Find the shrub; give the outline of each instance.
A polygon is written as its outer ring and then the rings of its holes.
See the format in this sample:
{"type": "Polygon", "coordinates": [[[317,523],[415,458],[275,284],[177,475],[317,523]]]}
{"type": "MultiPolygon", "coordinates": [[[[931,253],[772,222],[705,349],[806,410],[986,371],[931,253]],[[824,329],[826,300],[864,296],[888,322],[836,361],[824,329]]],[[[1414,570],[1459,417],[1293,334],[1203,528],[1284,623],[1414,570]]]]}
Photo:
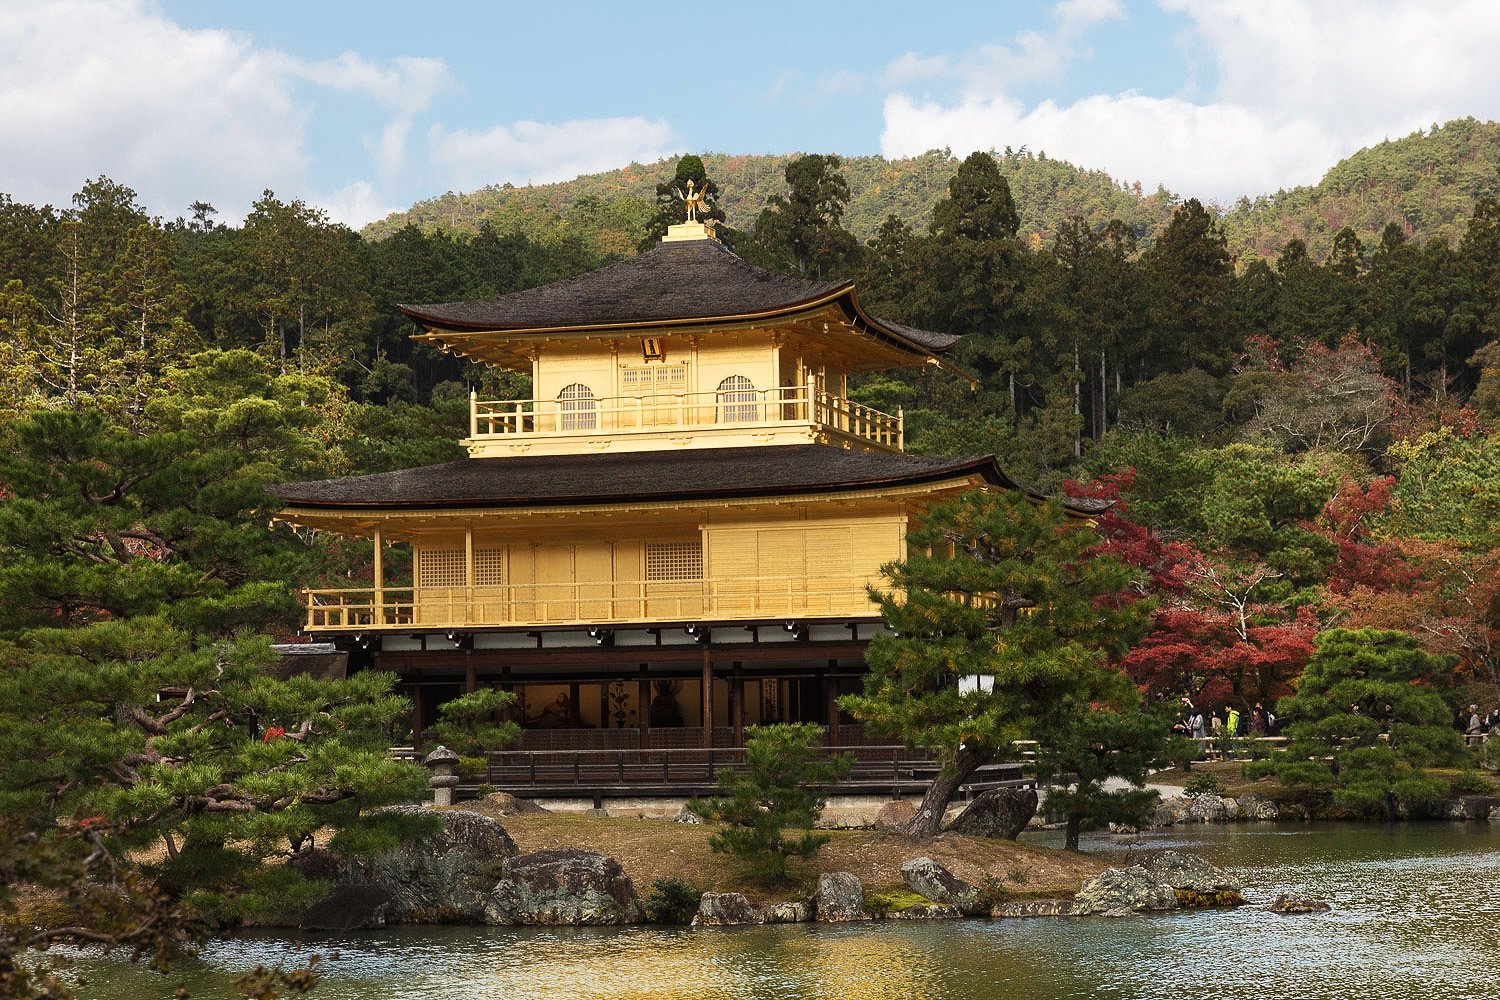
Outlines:
{"type": "Polygon", "coordinates": [[[1223,795],[1227,793],[1227,786],[1216,774],[1208,773],[1199,773],[1189,780],[1184,787],[1184,795],[1190,797],[1206,794],[1223,795]]]}
{"type": "Polygon", "coordinates": [[[1493,794],[1495,790],[1495,783],[1491,778],[1479,771],[1463,771],[1451,780],[1451,791],[1455,794],[1493,794]]]}
{"type": "Polygon", "coordinates": [[[705,818],[728,824],[709,840],[713,850],[738,856],[749,863],[752,876],[767,882],[786,882],[788,860],[792,855],[810,859],[830,838],[810,831],[827,799],[817,786],[826,786],[848,772],[851,762],[847,754],[823,759],[818,758],[822,730],[813,724],[781,724],[747,729],[745,772],[721,771],[717,778],[724,797],[689,802],[689,808],[705,818]],[[789,826],[809,831],[794,839],[784,839],[783,830],[789,826]]]}
{"type": "Polygon", "coordinates": [[[690,923],[700,904],[702,890],[684,880],[674,877],[658,878],[652,882],[644,906],[648,920],[653,923],[682,925],[690,923]]]}

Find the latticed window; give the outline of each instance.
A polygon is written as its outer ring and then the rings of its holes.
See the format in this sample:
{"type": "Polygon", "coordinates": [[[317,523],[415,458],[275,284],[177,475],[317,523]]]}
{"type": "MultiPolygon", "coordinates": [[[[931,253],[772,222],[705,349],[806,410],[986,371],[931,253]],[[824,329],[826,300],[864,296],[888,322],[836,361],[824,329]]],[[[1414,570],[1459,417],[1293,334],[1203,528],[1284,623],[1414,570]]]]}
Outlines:
{"type": "Polygon", "coordinates": [[[417,566],[417,586],[441,588],[461,587],[465,586],[465,563],[464,550],[460,548],[448,549],[436,549],[424,548],[418,551],[417,566]]]}
{"type": "Polygon", "coordinates": [[[594,394],[589,387],[580,383],[573,383],[563,388],[558,397],[560,404],[561,430],[572,430],[595,429],[597,425],[594,394]]]}
{"type": "Polygon", "coordinates": [[[646,581],[677,581],[701,579],[703,571],[702,548],[701,540],[689,541],[647,542],[645,549],[646,581]]]}
{"type": "Polygon", "coordinates": [[[479,586],[501,586],[504,582],[504,549],[500,547],[476,547],[474,559],[475,584],[479,586]]]}
{"type": "Polygon", "coordinates": [[[750,379],[738,375],[728,377],[721,381],[717,388],[717,401],[720,422],[740,422],[755,421],[759,419],[759,397],[750,379]]]}
{"type": "Polygon", "coordinates": [[[621,386],[628,393],[636,393],[681,392],[686,389],[686,365],[652,365],[624,367],[621,372],[621,386]]]}

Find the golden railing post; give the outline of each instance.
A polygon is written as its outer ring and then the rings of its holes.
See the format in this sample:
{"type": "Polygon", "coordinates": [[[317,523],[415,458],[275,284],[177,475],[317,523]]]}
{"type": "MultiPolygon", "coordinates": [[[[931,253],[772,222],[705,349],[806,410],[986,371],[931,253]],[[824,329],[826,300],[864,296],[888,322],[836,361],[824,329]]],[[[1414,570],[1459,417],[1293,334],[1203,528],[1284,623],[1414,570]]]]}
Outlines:
{"type": "Polygon", "coordinates": [[[477,390],[471,389],[470,398],[470,438],[477,438],[479,422],[478,417],[478,407],[477,390]]]}
{"type": "Polygon", "coordinates": [[[383,574],[383,532],[377,527],[373,534],[374,546],[374,606],[373,625],[385,625],[384,581],[383,574]]]}
{"type": "Polygon", "coordinates": [[[904,452],[904,408],[898,407],[896,418],[896,425],[897,449],[904,452]]]}

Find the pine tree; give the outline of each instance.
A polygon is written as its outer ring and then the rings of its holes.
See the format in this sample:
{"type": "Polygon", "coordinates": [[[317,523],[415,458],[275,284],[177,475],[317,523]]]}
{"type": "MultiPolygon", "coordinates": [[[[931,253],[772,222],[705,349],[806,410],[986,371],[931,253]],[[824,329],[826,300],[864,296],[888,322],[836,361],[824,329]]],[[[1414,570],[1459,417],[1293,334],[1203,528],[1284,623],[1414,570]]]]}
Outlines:
{"type": "Polygon", "coordinates": [[[873,593],[892,632],[875,637],[867,652],[868,673],[862,693],[841,698],[840,705],[876,731],[931,750],[944,765],[907,830],[918,837],[934,835],[952,795],[983,764],[1010,756],[1013,740],[1029,738],[1045,742],[1071,725],[1090,700],[1120,690],[1106,667],[1109,656],[1122,653],[1143,628],[1148,605],[1123,599],[1134,573],[1113,558],[1092,555],[1100,538],[1084,524],[1070,520],[1057,502],[1036,502],[1015,491],[969,494],[933,509],[908,539],[908,559],[884,567],[893,589],[873,593]]]}

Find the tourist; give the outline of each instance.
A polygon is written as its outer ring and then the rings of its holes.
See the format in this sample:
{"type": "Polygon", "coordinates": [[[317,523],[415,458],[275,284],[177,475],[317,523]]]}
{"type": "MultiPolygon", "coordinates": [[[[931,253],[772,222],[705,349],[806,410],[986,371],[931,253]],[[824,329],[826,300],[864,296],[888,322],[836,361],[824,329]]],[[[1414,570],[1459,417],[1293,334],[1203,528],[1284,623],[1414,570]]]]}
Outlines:
{"type": "Polygon", "coordinates": [[[1468,718],[1468,714],[1461,706],[1455,710],[1454,723],[1455,728],[1461,733],[1467,732],[1468,718]]]}
{"type": "Polygon", "coordinates": [[[1263,737],[1267,735],[1267,724],[1266,713],[1262,703],[1257,702],[1252,709],[1250,727],[1250,734],[1257,737],[1263,737]]]}
{"type": "Polygon", "coordinates": [[[1466,741],[1471,745],[1476,745],[1482,742],[1483,736],[1481,717],[1479,716],[1477,704],[1471,704],[1468,709],[1469,715],[1465,731],[1466,741]]]}
{"type": "Polygon", "coordinates": [[[1195,739],[1203,739],[1207,736],[1205,719],[1203,714],[1200,710],[1193,708],[1189,716],[1188,721],[1191,736],[1195,739]]]}

